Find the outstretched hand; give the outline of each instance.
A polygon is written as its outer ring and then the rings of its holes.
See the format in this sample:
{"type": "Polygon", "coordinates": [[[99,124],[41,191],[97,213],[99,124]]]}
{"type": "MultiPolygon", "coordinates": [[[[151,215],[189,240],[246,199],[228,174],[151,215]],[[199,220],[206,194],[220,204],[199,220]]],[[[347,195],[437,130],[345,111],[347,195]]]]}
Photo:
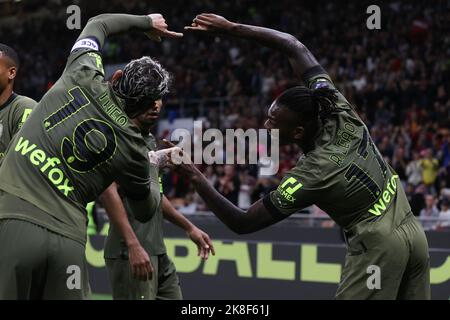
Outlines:
{"type": "Polygon", "coordinates": [[[152,22],[152,28],[153,29],[148,32],[146,32],[146,35],[151,39],[155,41],[160,42],[162,37],[175,38],[181,38],[184,34],[168,30],[168,26],[166,22],[164,17],[160,14],[149,14],[148,16],[151,18],[152,22]]]}
{"type": "Polygon", "coordinates": [[[230,31],[235,25],[235,23],[231,22],[225,18],[221,16],[215,14],[207,13],[203,13],[196,16],[193,20],[191,26],[187,26],[183,29],[191,31],[198,31],[214,33],[226,33],[230,31]]]}
{"type": "Polygon", "coordinates": [[[167,150],[172,150],[169,155],[169,159],[167,167],[174,168],[179,173],[191,178],[195,176],[198,172],[198,170],[192,162],[188,155],[183,152],[183,150],[171,142],[163,138],[162,142],[165,147],[170,148],[167,150]]]}

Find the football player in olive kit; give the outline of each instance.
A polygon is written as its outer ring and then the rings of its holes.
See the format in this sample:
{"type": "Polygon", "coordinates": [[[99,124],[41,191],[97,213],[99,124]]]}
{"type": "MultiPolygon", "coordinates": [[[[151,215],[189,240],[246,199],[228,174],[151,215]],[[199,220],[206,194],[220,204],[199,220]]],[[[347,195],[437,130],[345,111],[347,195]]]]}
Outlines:
{"type": "Polygon", "coordinates": [[[270,106],[265,127],[269,130],[279,130],[279,144],[296,143],[303,152],[295,167],[285,175],[277,189],[244,211],[235,206],[216,191],[194,165],[186,163],[179,167],[190,179],[211,210],[231,229],[238,233],[250,233],[267,227],[310,205],[315,204],[329,214],[334,221],[345,230],[347,242],[347,255],[336,297],[338,299],[430,299],[430,271],[427,239],[421,226],[413,214],[397,174],[385,161],[370,137],[369,130],[346,99],[336,88],[330,77],[305,45],[291,35],[271,29],[231,22],[220,16],[212,14],[200,14],[186,30],[236,37],[251,40],[279,51],[286,55],[297,78],[302,79],[305,86],[297,86],[284,91],[270,106]],[[374,288],[366,283],[373,267],[378,267],[381,286],[374,288]]]}
{"type": "MultiPolygon", "coordinates": [[[[105,81],[101,51],[107,37],[132,30],[145,32],[153,39],[159,40],[163,37],[179,37],[183,35],[168,30],[164,18],[159,14],[144,15],[104,14],[90,19],[72,49],[62,76],[44,96],[11,142],[0,169],[0,299],[79,299],[88,298],[90,294],[85,252],[87,218],[85,206],[96,198],[113,182],[118,180],[125,194],[134,200],[131,204],[146,214],[136,218],[142,221],[148,221],[159,203],[159,189],[155,188],[149,167],[148,150],[140,131],[131,120],[150,109],[168,90],[170,77],[160,64],[149,57],[142,57],[127,64],[124,69],[115,71],[111,82],[105,81]]],[[[132,235],[132,230],[125,216],[112,218],[121,226],[122,235],[132,235]]],[[[149,277],[152,271],[148,258],[141,271],[149,277]]]]}
{"type": "MultiPolygon", "coordinates": [[[[170,202],[164,195],[161,182],[157,179],[159,175],[159,161],[151,161],[149,165],[155,179],[152,184],[160,191],[160,202],[150,220],[144,224],[135,218],[143,214],[135,211],[130,204],[133,200],[125,196],[121,198],[116,184],[112,185],[99,197],[109,215],[120,215],[120,211],[127,216],[140,244],[144,247],[151,260],[154,271],[151,279],[142,279],[134,277],[128,263],[129,253],[126,243],[115,225],[111,225],[105,244],[104,255],[114,299],[167,300],[177,300],[182,299],[182,292],[175,266],[167,254],[163,236],[163,219],[168,220],[185,231],[191,240],[197,245],[198,253],[203,259],[207,259],[210,253],[215,254],[209,235],[202,231],[175,209],[170,202]]],[[[155,138],[149,131],[156,123],[162,107],[162,101],[158,101],[153,108],[132,120],[140,129],[147,143],[148,149],[153,154],[158,153],[155,138]]],[[[165,149],[159,152],[165,153],[165,149]]]]}
{"type": "Polygon", "coordinates": [[[20,68],[20,64],[18,56],[15,50],[8,46],[0,43],[0,163],[1,163],[7,148],[13,136],[17,133],[24,123],[37,103],[37,102],[30,98],[14,93],[13,88],[15,79],[20,68]]]}

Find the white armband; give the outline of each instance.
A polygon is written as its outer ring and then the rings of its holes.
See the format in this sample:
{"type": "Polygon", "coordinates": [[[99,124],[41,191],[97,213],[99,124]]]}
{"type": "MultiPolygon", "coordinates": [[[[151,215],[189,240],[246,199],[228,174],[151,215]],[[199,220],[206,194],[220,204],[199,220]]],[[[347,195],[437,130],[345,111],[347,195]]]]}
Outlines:
{"type": "Polygon", "coordinates": [[[89,38],[85,38],[77,41],[72,48],[71,51],[72,52],[77,49],[83,48],[96,50],[97,51],[99,50],[99,46],[95,40],[89,38]]]}

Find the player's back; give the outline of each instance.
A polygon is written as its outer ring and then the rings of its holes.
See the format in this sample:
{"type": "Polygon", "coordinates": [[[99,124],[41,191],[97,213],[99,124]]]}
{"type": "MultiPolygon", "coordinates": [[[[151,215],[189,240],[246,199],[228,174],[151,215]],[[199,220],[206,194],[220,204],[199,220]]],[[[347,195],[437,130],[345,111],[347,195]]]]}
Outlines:
{"type": "MultiPolygon", "coordinates": [[[[145,143],[137,127],[132,124],[123,110],[122,101],[118,100],[104,78],[101,57],[97,52],[84,49],[72,53],[62,76],[41,100],[35,110],[11,143],[0,171],[0,188],[9,194],[14,195],[38,208],[31,213],[16,212],[16,217],[35,222],[84,243],[86,224],[85,205],[96,198],[102,191],[115,180],[137,197],[148,190],[148,168],[145,143]]],[[[0,216],[14,215],[14,208],[3,205],[0,208],[0,216]]]]}
{"type": "MultiPolygon", "coordinates": [[[[368,129],[342,94],[338,92],[338,100],[337,107],[341,110],[325,121],[320,137],[316,142],[317,148],[304,159],[307,168],[311,168],[315,175],[316,187],[321,190],[317,194],[316,204],[324,210],[337,222],[342,226],[348,228],[354,225],[361,220],[379,217],[390,211],[393,225],[398,224],[410,210],[409,205],[397,174],[385,161],[372,140],[368,129]]],[[[315,83],[321,79],[319,75],[315,83]]],[[[332,86],[331,80],[327,84],[332,86]]],[[[314,85],[314,81],[310,85],[314,85]]]]}
{"type": "MultiPolygon", "coordinates": [[[[338,92],[337,109],[322,120],[323,124],[316,137],[315,148],[300,158],[295,167],[286,174],[276,191],[270,195],[270,201],[275,208],[284,215],[292,214],[302,208],[315,204],[330,215],[340,226],[346,229],[350,229],[361,221],[375,219],[387,216],[389,228],[396,228],[411,210],[404,191],[396,174],[383,158],[370,137],[368,129],[342,94],[338,92]]],[[[335,88],[327,74],[321,73],[306,79],[307,86],[314,90],[321,87],[335,88]]]]}

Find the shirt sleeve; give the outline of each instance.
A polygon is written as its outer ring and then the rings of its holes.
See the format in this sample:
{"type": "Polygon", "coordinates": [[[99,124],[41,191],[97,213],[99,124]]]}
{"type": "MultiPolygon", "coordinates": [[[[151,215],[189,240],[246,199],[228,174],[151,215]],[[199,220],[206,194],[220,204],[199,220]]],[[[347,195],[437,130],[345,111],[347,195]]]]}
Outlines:
{"type": "Polygon", "coordinates": [[[336,89],[330,77],[326,71],[324,70],[322,66],[318,65],[307,70],[305,72],[303,75],[303,80],[306,86],[311,89],[315,89],[324,88],[324,87],[332,89],[336,89]]]}
{"type": "Polygon", "coordinates": [[[292,214],[313,204],[315,200],[314,198],[315,194],[312,189],[307,186],[307,177],[302,177],[296,174],[288,173],[282,180],[277,189],[273,191],[264,197],[263,203],[266,208],[276,219],[280,220],[285,218],[292,214]]]}
{"type": "Polygon", "coordinates": [[[72,48],[63,74],[67,74],[73,76],[79,76],[81,72],[83,77],[91,78],[100,77],[100,79],[104,79],[104,71],[102,55],[99,51],[100,47],[96,39],[90,37],[88,38],[82,38],[77,41],[72,48]]]}
{"type": "Polygon", "coordinates": [[[22,98],[15,107],[14,110],[13,118],[12,131],[12,135],[14,135],[18,132],[30,115],[33,110],[37,104],[38,103],[34,100],[30,98],[22,98]]]}
{"type": "Polygon", "coordinates": [[[148,161],[143,158],[143,161],[132,161],[128,167],[117,177],[117,182],[119,183],[120,187],[121,194],[125,197],[129,198],[136,201],[146,199],[150,192],[150,172],[149,168],[148,161]]]}

